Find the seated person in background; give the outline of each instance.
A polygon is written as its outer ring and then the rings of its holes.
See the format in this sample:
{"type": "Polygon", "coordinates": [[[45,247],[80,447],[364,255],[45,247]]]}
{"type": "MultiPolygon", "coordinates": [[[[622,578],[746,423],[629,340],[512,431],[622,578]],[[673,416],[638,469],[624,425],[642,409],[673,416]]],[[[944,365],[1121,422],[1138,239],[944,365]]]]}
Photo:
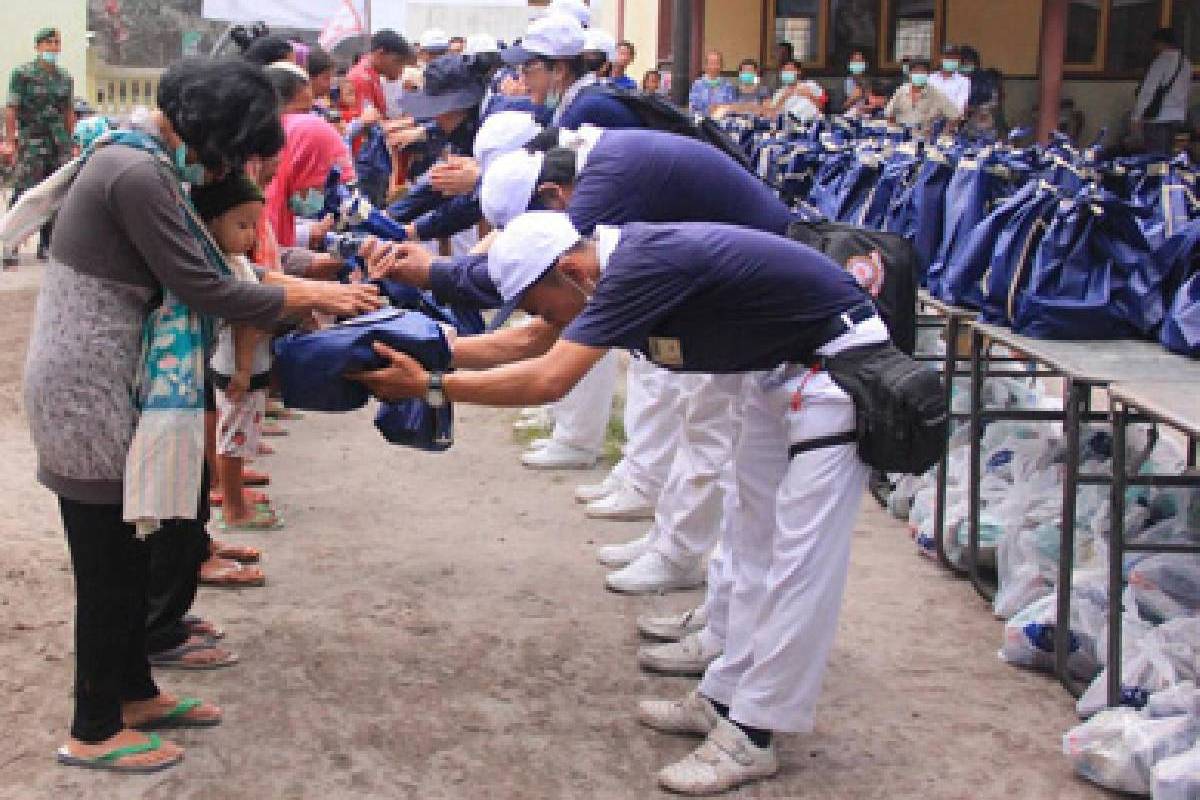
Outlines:
{"type": "Polygon", "coordinates": [[[611,81],[614,86],[630,91],[634,91],[638,88],[635,80],[627,75],[627,71],[635,56],[635,49],[633,44],[625,39],[617,43],[616,56],[611,68],[611,81]]]}
{"type": "Polygon", "coordinates": [[[735,94],[732,84],[721,76],[723,65],[723,54],[717,50],[711,50],[705,55],[704,72],[693,83],[689,93],[689,107],[693,112],[704,115],[709,114],[715,107],[733,102],[735,94]]]}
{"type": "Polygon", "coordinates": [[[965,132],[970,136],[978,138],[997,138],[1004,127],[1002,119],[1002,77],[997,69],[981,69],[979,53],[975,48],[963,45],[960,49],[960,73],[969,80],[970,86],[964,124],[965,132]]]}
{"type": "Polygon", "coordinates": [[[844,98],[842,104],[841,112],[849,116],[861,116],[868,97],[870,80],[867,76],[868,65],[865,54],[862,50],[853,50],[850,55],[848,66],[849,75],[844,79],[844,98]]]}
{"type": "Polygon", "coordinates": [[[641,88],[645,94],[653,94],[657,95],[662,93],[662,78],[661,74],[658,70],[652,69],[646,71],[643,78],[641,88]]]}
{"type": "Polygon", "coordinates": [[[754,59],[746,58],[740,62],[734,97],[730,102],[710,109],[710,115],[716,117],[729,113],[763,114],[771,113],[763,104],[771,97],[761,82],[758,63],[754,59]]]}
{"type": "Polygon", "coordinates": [[[951,129],[960,117],[957,107],[942,94],[929,85],[929,63],[923,60],[914,60],[910,67],[909,81],[898,88],[886,106],[884,112],[889,122],[913,128],[920,138],[927,138],[934,125],[939,121],[946,121],[951,129]]]}
{"type": "Polygon", "coordinates": [[[952,44],[946,44],[943,48],[939,71],[930,74],[928,80],[931,87],[937,90],[951,102],[956,108],[960,117],[965,113],[969,97],[971,86],[970,80],[959,72],[960,60],[960,48],[952,44]]]}
{"type": "Polygon", "coordinates": [[[780,88],[776,91],[770,101],[764,104],[764,109],[773,114],[785,114],[802,121],[808,121],[821,116],[827,102],[827,97],[823,88],[813,80],[802,80],[800,64],[794,60],[783,62],[779,74],[780,88]]]}

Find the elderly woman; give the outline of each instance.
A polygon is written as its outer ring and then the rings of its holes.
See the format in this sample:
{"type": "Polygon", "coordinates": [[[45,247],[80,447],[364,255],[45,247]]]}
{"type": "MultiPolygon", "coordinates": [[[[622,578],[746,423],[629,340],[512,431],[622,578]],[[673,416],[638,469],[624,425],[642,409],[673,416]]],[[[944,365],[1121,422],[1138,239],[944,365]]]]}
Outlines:
{"type": "MultiPolygon", "coordinates": [[[[170,766],[182,759],[181,747],[140,731],[156,727],[211,726],[222,720],[218,707],[159,691],[151,675],[145,644],[150,525],[130,522],[130,492],[178,474],[199,475],[202,436],[191,436],[200,414],[198,376],[180,368],[176,353],[143,362],[143,333],[150,354],[166,340],[175,344],[184,339],[159,323],[168,310],[181,312],[199,332],[199,315],[269,327],[284,319],[320,311],[350,316],[379,306],[370,288],[311,282],[269,272],[261,285],[233,279],[183,199],[182,181],[196,183],[240,167],[247,158],[273,155],[284,144],[274,90],[260,68],[242,61],[188,61],[170,68],[160,81],[152,133],[126,130],[101,141],[79,170],[61,206],[36,311],[25,374],[25,400],[42,483],[57,494],[75,577],[77,599],[74,716],[68,741],[57,752],[61,763],[128,772],[149,772],[170,766]],[[127,458],[149,419],[163,420],[157,438],[198,444],[165,470],[145,470],[142,458],[127,458]],[[151,402],[165,393],[196,402],[173,417],[151,402]],[[175,388],[138,378],[171,369],[175,388]]],[[[182,507],[199,481],[181,481],[182,507]]],[[[190,357],[197,354],[199,336],[192,336],[190,357]]],[[[172,536],[170,525],[150,536],[172,536]]],[[[188,516],[163,513],[164,520],[188,516]]]]}

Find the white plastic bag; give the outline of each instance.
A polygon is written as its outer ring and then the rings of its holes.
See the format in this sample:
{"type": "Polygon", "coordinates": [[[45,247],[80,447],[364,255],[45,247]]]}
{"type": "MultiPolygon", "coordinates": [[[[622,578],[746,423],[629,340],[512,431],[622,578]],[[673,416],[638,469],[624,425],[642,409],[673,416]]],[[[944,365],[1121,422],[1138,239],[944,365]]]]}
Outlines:
{"type": "Polygon", "coordinates": [[[1187,751],[1159,761],[1152,770],[1152,800],[1197,800],[1200,796],[1200,747],[1194,747],[1187,751]]]}
{"type": "Polygon", "coordinates": [[[1144,711],[1146,715],[1152,718],[1163,718],[1173,716],[1189,715],[1200,717],[1200,689],[1193,680],[1186,680],[1150,695],[1144,711]]]}
{"type": "Polygon", "coordinates": [[[1200,554],[1184,553],[1150,555],[1133,563],[1128,574],[1128,584],[1132,589],[1140,611],[1147,619],[1158,622],[1195,614],[1200,608],[1200,554]]]}
{"type": "MultiPolygon", "coordinates": [[[[1144,705],[1150,695],[1169,688],[1180,682],[1197,678],[1197,651],[1200,646],[1200,618],[1180,618],[1153,628],[1126,611],[1122,629],[1122,703],[1139,707],[1144,705]]],[[[1107,698],[1107,668],[1100,672],[1078,701],[1076,708],[1079,715],[1086,718],[1104,708],[1107,698]]],[[[1107,645],[1107,635],[1099,643],[1102,659],[1107,645]]]]}
{"type": "MultiPolygon", "coordinates": [[[[1042,671],[1053,671],[1055,659],[1054,645],[1057,609],[1057,593],[1039,599],[1011,618],[1004,626],[1004,641],[999,655],[1002,660],[1014,665],[1042,671]]],[[[1097,673],[1101,664],[1097,643],[1103,631],[1106,617],[1104,605],[1096,600],[1103,597],[1102,590],[1095,585],[1101,576],[1094,573],[1080,573],[1074,579],[1076,588],[1072,593],[1070,629],[1070,651],[1067,663],[1069,673],[1078,679],[1089,680],[1097,673]]]]}
{"type": "Polygon", "coordinates": [[[1150,792],[1151,771],[1158,762],[1191,748],[1200,734],[1200,720],[1186,716],[1161,719],[1147,719],[1136,710],[1122,707],[1105,710],[1067,732],[1063,739],[1063,752],[1070,759],[1073,769],[1081,776],[1101,786],[1114,790],[1146,795],[1150,792]]]}

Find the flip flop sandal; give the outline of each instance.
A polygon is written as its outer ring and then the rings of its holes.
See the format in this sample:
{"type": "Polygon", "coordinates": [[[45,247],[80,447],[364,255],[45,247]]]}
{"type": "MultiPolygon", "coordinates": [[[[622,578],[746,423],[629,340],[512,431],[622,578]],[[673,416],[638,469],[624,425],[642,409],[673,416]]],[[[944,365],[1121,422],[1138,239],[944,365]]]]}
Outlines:
{"type": "Polygon", "coordinates": [[[203,705],[202,701],[196,698],[181,698],[172,710],[161,716],[134,726],[138,730],[146,730],[153,729],[158,730],[214,727],[222,723],[222,718],[218,716],[214,718],[196,718],[186,716],[193,710],[203,705]]]}
{"type": "Polygon", "coordinates": [[[270,476],[266,473],[247,468],[243,470],[243,485],[247,487],[260,487],[270,485],[270,476]]]}
{"type": "Polygon", "coordinates": [[[184,615],[182,622],[190,634],[204,637],[214,642],[224,639],[226,635],[225,631],[214,624],[200,617],[193,615],[184,615]]]}
{"type": "Polygon", "coordinates": [[[135,774],[148,774],[158,772],[176,765],[182,761],[183,753],[179,753],[175,758],[155,764],[122,765],[119,761],[125,757],[158,751],[162,746],[162,739],[155,734],[150,734],[144,743],[116,748],[106,753],[93,757],[76,756],[71,753],[65,744],[56,751],[56,759],[59,764],[120,773],[135,774]]]}
{"type": "MultiPolygon", "coordinates": [[[[244,490],[244,494],[246,501],[250,504],[261,506],[270,504],[269,496],[265,492],[249,490],[244,490]]],[[[209,496],[209,505],[215,508],[223,506],[224,494],[221,490],[211,490],[209,496]]]]}
{"type": "Polygon", "coordinates": [[[269,406],[265,415],[269,418],[284,421],[292,421],[304,419],[305,415],[301,412],[280,405],[275,407],[269,406]]]}
{"type": "Polygon", "coordinates": [[[184,660],[184,656],[199,651],[215,649],[215,643],[210,641],[189,644],[185,643],[174,648],[158,653],[151,654],[148,659],[152,667],[167,669],[194,670],[200,671],[217,669],[231,666],[237,663],[239,659],[235,654],[227,652],[225,658],[219,661],[197,662],[189,662],[184,660]]]}
{"type": "Polygon", "coordinates": [[[264,424],[261,429],[261,435],[269,437],[281,437],[289,435],[289,431],[281,426],[274,424],[275,425],[264,424]]]}
{"type": "Polygon", "coordinates": [[[221,531],[265,531],[281,529],[284,525],[283,520],[272,512],[256,509],[253,516],[244,522],[227,524],[219,510],[214,516],[221,531]]]}
{"type": "Polygon", "coordinates": [[[258,548],[219,542],[215,546],[212,555],[216,557],[234,561],[244,564],[258,564],[261,560],[262,551],[258,548]]]}
{"type": "Polygon", "coordinates": [[[218,588],[248,588],[265,586],[266,580],[265,574],[258,567],[247,567],[235,561],[232,566],[218,571],[218,576],[205,576],[202,570],[200,581],[201,585],[218,588]]]}

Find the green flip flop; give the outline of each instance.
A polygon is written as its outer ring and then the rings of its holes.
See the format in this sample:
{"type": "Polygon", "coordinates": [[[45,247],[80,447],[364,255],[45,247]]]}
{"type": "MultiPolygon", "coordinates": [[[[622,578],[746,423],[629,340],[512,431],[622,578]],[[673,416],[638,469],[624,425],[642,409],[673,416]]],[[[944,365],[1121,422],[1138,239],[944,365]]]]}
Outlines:
{"type": "Polygon", "coordinates": [[[162,746],[162,740],[155,734],[150,734],[146,742],[139,744],[116,748],[99,756],[87,757],[72,755],[66,745],[59,748],[55,755],[59,764],[120,773],[147,774],[158,772],[174,766],[182,761],[182,752],[175,758],[161,763],[148,765],[121,765],[120,760],[129,756],[158,751],[162,746]]]}
{"type": "Polygon", "coordinates": [[[134,726],[139,730],[159,729],[157,730],[188,728],[202,728],[213,727],[221,724],[222,718],[200,719],[190,718],[185,715],[202,705],[202,701],[196,698],[185,697],[180,700],[172,710],[159,717],[134,726]]]}
{"type": "Polygon", "coordinates": [[[249,520],[239,523],[227,523],[224,518],[223,509],[214,510],[213,516],[222,531],[266,531],[275,530],[285,527],[282,518],[267,508],[256,507],[253,515],[249,520]]]}

